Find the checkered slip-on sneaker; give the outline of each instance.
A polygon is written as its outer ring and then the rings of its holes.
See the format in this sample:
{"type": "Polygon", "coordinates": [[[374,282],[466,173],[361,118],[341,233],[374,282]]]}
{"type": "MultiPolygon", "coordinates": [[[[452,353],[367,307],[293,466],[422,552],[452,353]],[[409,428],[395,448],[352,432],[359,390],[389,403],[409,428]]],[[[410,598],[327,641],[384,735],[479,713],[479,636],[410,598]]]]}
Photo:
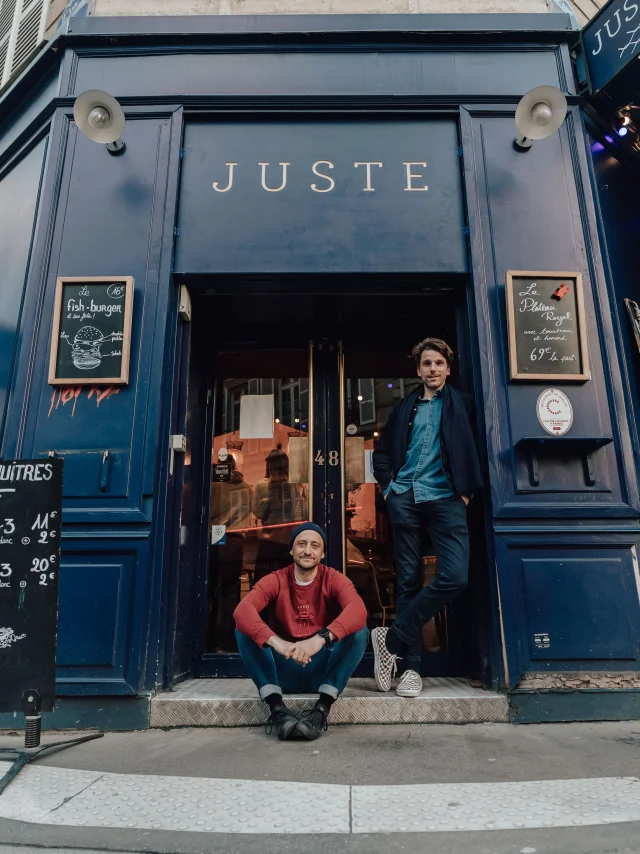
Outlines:
{"type": "Polygon", "coordinates": [[[372,629],[371,638],[374,654],[374,674],[377,687],[380,692],[389,692],[391,688],[391,682],[396,673],[398,656],[390,653],[387,649],[386,644],[386,636],[389,629],[385,626],[372,629]]]}
{"type": "Polygon", "coordinates": [[[408,670],[403,675],[396,689],[397,696],[414,698],[419,696],[422,690],[423,686],[422,680],[419,674],[413,670],[408,670]]]}

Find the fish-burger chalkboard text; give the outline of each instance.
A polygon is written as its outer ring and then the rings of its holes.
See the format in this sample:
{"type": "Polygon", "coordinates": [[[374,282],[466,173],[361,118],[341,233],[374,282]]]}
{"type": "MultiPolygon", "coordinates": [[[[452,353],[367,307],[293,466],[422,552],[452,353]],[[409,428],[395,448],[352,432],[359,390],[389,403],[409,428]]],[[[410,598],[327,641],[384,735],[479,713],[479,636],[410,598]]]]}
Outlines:
{"type": "Polygon", "coordinates": [[[34,460],[0,461],[0,712],[19,712],[23,710],[23,693],[30,689],[37,689],[42,699],[42,711],[52,711],[54,701],[62,499],[63,459],[41,458],[34,460]]]}
{"type": "Polygon", "coordinates": [[[581,274],[573,272],[506,271],[506,291],[510,370],[510,379],[522,381],[585,381],[590,379],[586,326],[581,274]]]}
{"type": "Polygon", "coordinates": [[[57,278],[49,369],[49,384],[56,385],[109,384],[107,385],[128,384],[134,280],[132,277],[61,277],[57,278]]]}

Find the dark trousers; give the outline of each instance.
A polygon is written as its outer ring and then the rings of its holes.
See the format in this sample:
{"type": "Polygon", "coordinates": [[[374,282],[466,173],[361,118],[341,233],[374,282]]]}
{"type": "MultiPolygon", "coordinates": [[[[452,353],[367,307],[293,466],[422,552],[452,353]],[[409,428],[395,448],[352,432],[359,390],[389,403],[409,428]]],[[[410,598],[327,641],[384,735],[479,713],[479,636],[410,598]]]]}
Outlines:
{"type": "Polygon", "coordinates": [[[422,627],[444,606],[465,590],[468,582],[469,540],[465,502],[459,497],[415,503],[413,489],[401,494],[390,492],[386,500],[393,531],[397,579],[396,620],[390,628],[402,645],[399,671],[411,669],[420,672],[422,627]],[[427,527],[438,560],[438,574],[428,587],[422,587],[422,548],[427,527]]]}
{"type": "Polygon", "coordinates": [[[324,647],[313,656],[311,662],[304,667],[291,659],[287,659],[269,647],[265,648],[258,646],[253,640],[236,630],[235,635],[242,660],[262,699],[274,693],[315,693],[322,692],[337,698],[344,688],[353,672],[361,660],[369,639],[369,630],[365,627],[335,643],[332,651],[324,647]]]}

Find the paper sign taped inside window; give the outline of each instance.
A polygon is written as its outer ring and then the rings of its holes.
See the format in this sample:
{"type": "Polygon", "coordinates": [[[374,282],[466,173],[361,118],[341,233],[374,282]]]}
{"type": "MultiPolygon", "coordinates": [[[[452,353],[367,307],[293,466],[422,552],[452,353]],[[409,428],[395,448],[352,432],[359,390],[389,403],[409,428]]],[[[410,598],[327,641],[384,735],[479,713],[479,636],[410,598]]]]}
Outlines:
{"type": "Polygon", "coordinates": [[[373,450],[365,449],[365,483],[377,483],[376,479],[373,472],[373,450]]]}
{"type": "Polygon", "coordinates": [[[274,431],[274,394],[258,395],[252,395],[244,394],[240,400],[240,423],[239,434],[241,439],[273,439],[274,431]]]}
{"type": "Polygon", "coordinates": [[[226,542],[226,525],[213,525],[211,529],[211,545],[224,545],[226,542]]]}

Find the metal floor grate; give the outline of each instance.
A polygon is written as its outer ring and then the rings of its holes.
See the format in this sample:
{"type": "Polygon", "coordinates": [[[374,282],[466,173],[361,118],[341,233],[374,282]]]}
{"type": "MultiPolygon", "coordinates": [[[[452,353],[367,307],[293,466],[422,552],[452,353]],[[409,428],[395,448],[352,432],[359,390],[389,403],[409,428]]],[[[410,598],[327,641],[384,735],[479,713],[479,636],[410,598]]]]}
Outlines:
{"type": "MultiPolygon", "coordinates": [[[[399,698],[394,692],[383,694],[377,692],[373,679],[352,679],[344,692],[332,709],[331,724],[453,723],[508,722],[508,699],[503,695],[471,687],[465,680],[454,678],[424,678],[424,690],[418,699],[399,698]]],[[[256,690],[250,680],[236,679],[204,679],[188,681],[178,685],[174,691],[159,694],[151,701],[151,727],[173,727],[204,726],[227,727],[262,725],[268,716],[266,706],[258,699],[256,690]]],[[[288,705],[297,711],[307,708],[313,703],[316,695],[297,695],[287,697],[288,705]]]]}

